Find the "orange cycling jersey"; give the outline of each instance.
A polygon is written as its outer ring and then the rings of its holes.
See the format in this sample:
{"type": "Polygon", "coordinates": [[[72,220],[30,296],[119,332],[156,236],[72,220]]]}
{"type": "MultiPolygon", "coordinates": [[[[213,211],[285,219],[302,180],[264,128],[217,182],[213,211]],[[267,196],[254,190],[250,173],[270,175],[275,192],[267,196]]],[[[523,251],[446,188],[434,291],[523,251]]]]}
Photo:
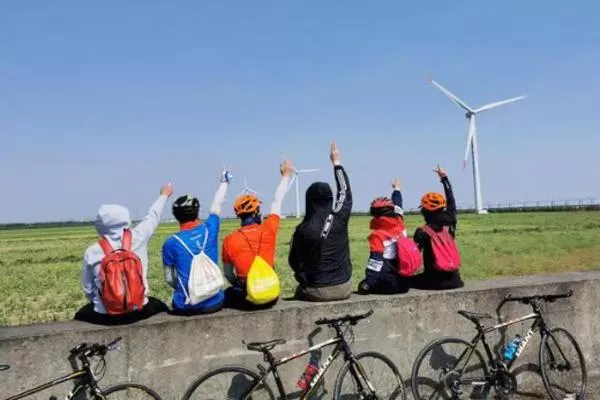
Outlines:
{"type": "Polygon", "coordinates": [[[274,266],[274,262],[277,234],[280,223],[280,216],[275,214],[267,217],[262,224],[255,224],[242,227],[235,232],[224,238],[222,251],[223,263],[233,265],[237,279],[245,280],[254,259],[258,255],[262,257],[269,265],[274,266]]]}

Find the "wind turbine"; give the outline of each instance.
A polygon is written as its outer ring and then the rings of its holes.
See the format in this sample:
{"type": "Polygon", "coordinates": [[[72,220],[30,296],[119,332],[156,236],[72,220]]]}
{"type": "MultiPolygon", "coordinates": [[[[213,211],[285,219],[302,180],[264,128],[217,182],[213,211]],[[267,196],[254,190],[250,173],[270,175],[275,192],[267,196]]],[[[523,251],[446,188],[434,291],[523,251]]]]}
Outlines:
{"type": "Polygon", "coordinates": [[[293,174],[292,180],[290,182],[288,189],[295,183],[296,197],[296,218],[301,218],[300,209],[299,185],[299,175],[303,173],[307,173],[318,172],[318,169],[294,169],[293,174]]]}
{"type": "Polygon", "coordinates": [[[467,142],[463,166],[463,170],[466,166],[470,150],[472,154],[472,160],[474,187],[475,206],[478,214],[484,214],[488,212],[483,207],[480,182],[478,149],[475,117],[478,113],[510,103],[520,100],[526,97],[524,95],[500,101],[487,104],[475,109],[471,108],[464,102],[456,96],[435,81],[430,79],[430,83],[440,90],[454,103],[466,111],[466,117],[469,121],[467,142]]]}
{"type": "Polygon", "coordinates": [[[260,193],[259,193],[248,186],[247,177],[248,176],[244,175],[244,189],[240,192],[238,196],[249,194],[253,194],[257,196],[260,196],[260,193]]]}

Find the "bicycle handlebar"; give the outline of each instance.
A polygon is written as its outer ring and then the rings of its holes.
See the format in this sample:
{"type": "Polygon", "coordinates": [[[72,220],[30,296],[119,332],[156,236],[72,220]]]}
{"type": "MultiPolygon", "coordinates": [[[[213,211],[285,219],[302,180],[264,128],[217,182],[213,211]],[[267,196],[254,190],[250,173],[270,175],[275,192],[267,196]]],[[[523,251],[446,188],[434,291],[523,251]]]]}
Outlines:
{"type": "Polygon", "coordinates": [[[373,313],[373,310],[369,310],[369,311],[363,314],[352,315],[348,314],[342,317],[334,318],[324,318],[320,319],[315,322],[316,325],[339,325],[348,322],[354,325],[360,320],[370,317],[373,313]]]}
{"type": "Polygon", "coordinates": [[[512,294],[510,293],[507,294],[504,299],[504,302],[520,302],[524,304],[530,304],[533,302],[541,301],[552,302],[556,301],[558,299],[571,297],[573,294],[573,290],[569,290],[568,292],[563,294],[549,295],[538,295],[519,297],[512,297],[512,294]]]}
{"type": "Polygon", "coordinates": [[[104,356],[109,351],[115,350],[118,344],[122,339],[122,337],[119,337],[114,340],[106,344],[100,344],[96,343],[91,345],[84,343],[70,350],[71,355],[87,358],[97,356],[104,356]]]}

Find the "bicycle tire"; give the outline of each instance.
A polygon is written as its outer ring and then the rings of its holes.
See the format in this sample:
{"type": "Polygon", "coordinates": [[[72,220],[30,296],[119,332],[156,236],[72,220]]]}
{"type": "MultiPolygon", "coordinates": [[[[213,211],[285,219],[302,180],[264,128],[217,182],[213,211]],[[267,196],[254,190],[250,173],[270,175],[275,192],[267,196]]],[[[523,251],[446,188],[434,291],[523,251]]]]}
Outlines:
{"type": "MultiPolygon", "coordinates": [[[[559,351],[556,353],[564,359],[565,352],[556,339],[559,333],[564,334],[568,340],[573,346],[581,368],[581,386],[577,388],[576,399],[581,400],[585,398],[586,387],[587,383],[587,371],[583,354],[579,345],[573,336],[566,329],[556,327],[548,330],[541,340],[540,345],[539,360],[542,378],[546,389],[548,393],[553,400],[562,400],[566,397],[566,393],[562,395],[557,395],[553,389],[553,384],[549,376],[550,371],[548,370],[547,357],[554,355],[552,352],[550,338],[559,351]]],[[[570,377],[568,381],[572,382],[573,381],[570,377]]]]}
{"type": "Polygon", "coordinates": [[[120,398],[129,400],[146,399],[162,400],[162,398],[152,389],[144,385],[136,383],[130,382],[115,385],[103,390],[103,393],[106,400],[111,400],[120,398]],[[142,397],[136,396],[132,396],[132,392],[141,395],[145,395],[142,397]],[[121,394],[126,397],[112,396],[110,395],[121,394]]]}
{"type": "MultiPolygon", "coordinates": [[[[197,389],[204,383],[215,376],[230,373],[240,374],[245,375],[246,378],[252,378],[248,381],[255,381],[261,378],[259,374],[252,370],[241,366],[227,366],[221,367],[209,371],[197,378],[188,388],[181,400],[190,400],[195,393],[197,393],[197,389]]],[[[265,399],[272,400],[276,400],[272,390],[267,383],[263,381],[262,387],[259,389],[264,391],[265,395],[260,397],[252,396],[251,400],[261,400],[265,399]]],[[[230,397],[228,392],[226,399],[233,399],[244,398],[242,397],[230,397]]],[[[239,382],[236,386],[236,390],[240,388],[239,382]]],[[[229,387],[230,391],[233,387],[229,387]]],[[[247,388],[249,390],[251,386],[247,388]]],[[[221,398],[220,396],[216,398],[221,398]]]]}
{"type": "MultiPolygon", "coordinates": [[[[434,390],[431,394],[436,394],[438,390],[442,389],[444,391],[438,394],[439,398],[448,400],[452,398],[452,394],[448,394],[447,387],[441,380],[441,376],[439,374],[436,380],[427,377],[419,376],[420,368],[427,355],[432,352],[437,348],[442,348],[442,344],[454,344],[459,346],[464,346],[465,350],[474,348],[471,343],[459,338],[446,337],[434,340],[425,346],[418,355],[414,362],[411,374],[411,389],[414,400],[420,400],[430,398],[431,395],[427,396],[423,396],[421,392],[420,385],[432,385],[434,390]]],[[[478,359],[478,365],[482,369],[483,377],[480,378],[484,380],[488,375],[488,367],[483,356],[479,350],[475,347],[473,355],[478,359]]],[[[491,385],[487,384],[482,387],[474,387],[474,391],[469,398],[486,398],[491,389],[491,385]]],[[[457,366],[453,365],[451,371],[457,366]]],[[[443,361],[441,360],[433,360],[431,361],[443,361]]]]}
{"type": "MultiPolygon", "coordinates": [[[[403,380],[396,365],[387,357],[385,355],[375,352],[366,352],[358,354],[354,358],[354,360],[348,360],[340,370],[335,382],[334,397],[335,400],[340,400],[342,397],[343,384],[347,374],[356,361],[364,371],[357,371],[361,374],[364,372],[365,359],[370,358],[377,359],[382,362],[386,366],[390,368],[394,376],[394,379],[390,379],[392,387],[387,390],[384,397],[357,397],[361,399],[373,399],[406,400],[406,391],[403,380]]],[[[376,392],[379,389],[371,382],[376,392]]],[[[362,376],[363,379],[373,379],[368,377],[362,376]]],[[[362,395],[360,393],[354,393],[354,389],[352,394],[362,395]]],[[[354,379],[351,373],[349,378],[354,379]]],[[[345,393],[343,399],[347,399],[345,393]]]]}

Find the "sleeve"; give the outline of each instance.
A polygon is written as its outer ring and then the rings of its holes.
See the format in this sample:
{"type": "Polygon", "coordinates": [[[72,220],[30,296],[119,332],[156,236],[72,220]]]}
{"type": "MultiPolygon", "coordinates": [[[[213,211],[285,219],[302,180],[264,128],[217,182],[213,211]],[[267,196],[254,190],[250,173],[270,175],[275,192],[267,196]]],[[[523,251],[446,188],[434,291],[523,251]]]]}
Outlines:
{"type": "Polygon", "coordinates": [[[401,191],[399,189],[395,189],[392,193],[392,194],[391,198],[394,204],[395,208],[395,213],[402,216],[404,214],[403,211],[403,199],[401,191]]]}
{"type": "Polygon", "coordinates": [[[383,253],[384,249],[384,245],[382,240],[379,236],[371,234],[368,239],[369,240],[370,254],[369,258],[367,262],[366,270],[365,275],[365,279],[368,285],[372,288],[375,286],[380,272],[383,267],[384,263],[383,253]]]}
{"type": "Polygon", "coordinates": [[[134,238],[141,238],[145,242],[149,241],[160,222],[160,219],[167,200],[167,196],[161,195],[152,205],[149,210],[145,217],[140,221],[134,229],[134,238]]]}
{"type": "Polygon", "coordinates": [[[413,240],[417,245],[421,251],[424,248],[426,240],[427,240],[428,236],[421,228],[417,228],[414,233],[413,240]]]}
{"type": "Polygon", "coordinates": [[[447,206],[446,208],[448,212],[452,213],[455,218],[457,208],[456,203],[451,184],[448,177],[444,176],[441,180],[444,190],[447,201],[447,206]]]}
{"type": "Polygon", "coordinates": [[[281,213],[282,202],[289,188],[290,176],[282,176],[279,186],[276,190],[271,208],[271,215],[280,215],[281,213]]]}
{"type": "Polygon", "coordinates": [[[214,214],[218,216],[222,213],[222,205],[224,204],[228,186],[229,184],[226,182],[221,182],[218,187],[213,199],[213,201],[210,210],[210,214],[214,214]]]}
{"type": "Polygon", "coordinates": [[[293,271],[297,272],[302,270],[302,261],[303,245],[303,241],[297,231],[292,235],[292,239],[290,247],[290,251],[288,259],[288,263],[293,271]]]}
{"type": "Polygon", "coordinates": [[[95,289],[94,276],[92,269],[92,267],[88,264],[87,259],[87,254],[84,254],[84,258],[83,262],[81,283],[82,285],[82,289],[87,299],[92,302],[95,289]]]}
{"type": "Polygon", "coordinates": [[[175,289],[175,275],[176,273],[173,267],[166,266],[164,269],[165,280],[169,286],[175,289]]]}
{"type": "Polygon", "coordinates": [[[277,234],[280,224],[280,216],[277,214],[271,214],[264,220],[263,225],[266,228],[274,234],[277,234]]]}
{"type": "Polygon", "coordinates": [[[456,230],[457,216],[457,212],[456,203],[451,184],[447,176],[446,176],[441,179],[447,201],[446,209],[441,216],[440,215],[442,224],[450,227],[450,233],[454,236],[456,230]]]}
{"type": "Polygon", "coordinates": [[[337,188],[337,193],[336,200],[333,205],[332,213],[341,215],[348,219],[351,213],[353,202],[351,188],[347,174],[342,165],[334,165],[334,172],[337,188]]]}
{"type": "Polygon", "coordinates": [[[163,266],[168,267],[175,267],[177,263],[176,262],[176,258],[174,252],[174,250],[171,244],[171,238],[168,238],[163,245],[162,252],[162,256],[163,266]]]}
{"type": "Polygon", "coordinates": [[[206,243],[206,248],[205,252],[214,262],[218,264],[218,253],[219,239],[218,239],[220,224],[220,218],[217,214],[211,213],[204,223],[205,228],[206,227],[209,237],[206,243]]]}

